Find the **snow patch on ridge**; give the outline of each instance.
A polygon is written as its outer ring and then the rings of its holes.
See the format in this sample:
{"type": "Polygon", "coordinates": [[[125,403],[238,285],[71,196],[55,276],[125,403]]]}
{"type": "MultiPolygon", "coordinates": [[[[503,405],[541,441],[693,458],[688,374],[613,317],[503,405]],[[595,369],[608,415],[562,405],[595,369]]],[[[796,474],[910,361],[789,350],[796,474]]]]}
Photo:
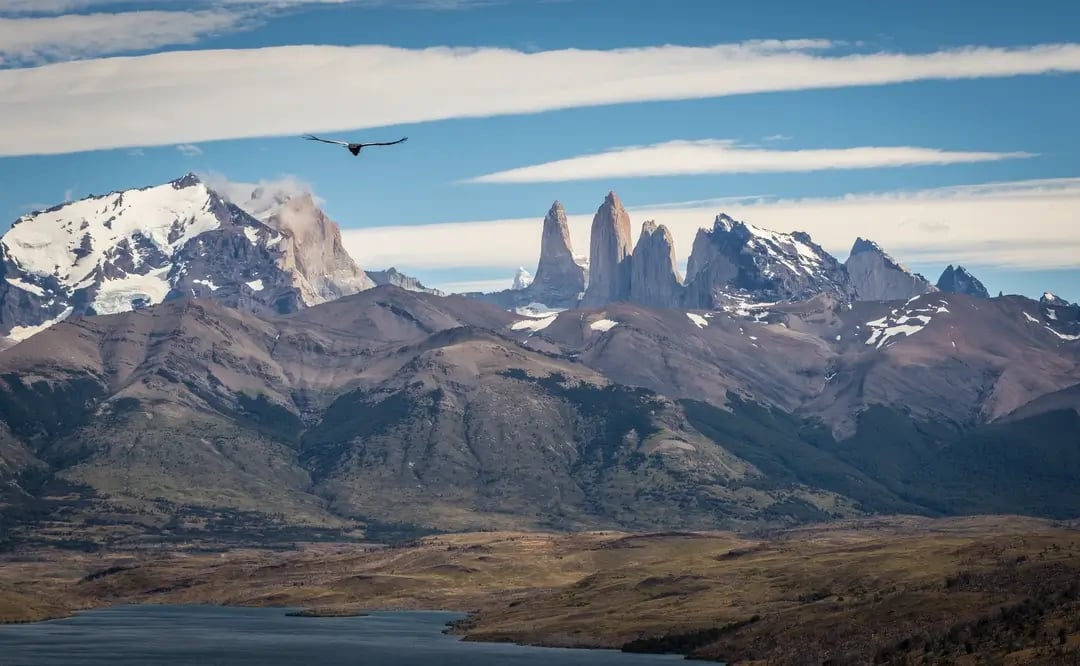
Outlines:
{"type": "Polygon", "coordinates": [[[700,328],[704,328],[708,326],[708,322],[706,318],[700,315],[691,312],[687,312],[686,315],[692,322],[700,328]]]}
{"type": "Polygon", "coordinates": [[[934,315],[943,312],[947,312],[948,301],[941,300],[919,307],[909,307],[916,299],[911,299],[904,306],[892,310],[888,315],[872,321],[866,322],[865,326],[871,329],[871,336],[866,340],[865,345],[874,345],[877,350],[887,346],[888,341],[899,336],[910,337],[922,331],[930,324],[934,315]]]}
{"type": "Polygon", "coordinates": [[[595,321],[590,324],[590,329],[595,331],[606,332],[618,324],[618,322],[606,318],[595,321]]]}

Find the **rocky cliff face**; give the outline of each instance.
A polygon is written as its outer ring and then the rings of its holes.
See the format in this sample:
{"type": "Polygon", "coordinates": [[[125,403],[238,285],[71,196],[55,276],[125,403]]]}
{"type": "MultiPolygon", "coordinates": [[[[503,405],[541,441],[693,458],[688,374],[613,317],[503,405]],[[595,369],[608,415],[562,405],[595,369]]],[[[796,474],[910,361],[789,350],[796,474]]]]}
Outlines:
{"type": "Polygon", "coordinates": [[[604,202],[595,213],[591,228],[589,283],[582,301],[582,306],[593,307],[612,302],[626,300],[630,295],[632,242],[629,215],[614,192],[609,192],[604,202]]]}
{"type": "Polygon", "coordinates": [[[640,236],[632,254],[630,297],[632,302],[659,308],[677,308],[681,306],[683,299],[682,279],[678,271],[673,238],[667,228],[649,220],[643,223],[640,236]]]}
{"type": "Polygon", "coordinates": [[[843,265],[812,241],[808,234],[801,232],[784,234],[748,225],[723,214],[717,216],[711,229],[701,229],[695,238],[687,268],[687,307],[712,309],[720,306],[733,297],[743,301],[764,302],[803,300],[822,294],[844,300],[852,299],[854,291],[843,265]]]}
{"type": "Polygon", "coordinates": [[[531,284],[530,298],[534,301],[544,303],[556,307],[566,307],[577,302],[585,291],[587,279],[587,272],[575,259],[564,207],[559,201],[555,201],[545,217],[541,241],[541,252],[535,276],[531,284]]]}
{"type": "Polygon", "coordinates": [[[876,301],[907,300],[916,296],[932,292],[936,290],[923,276],[912,272],[893,258],[874,242],[860,237],[856,239],[845,265],[846,269],[859,300],[876,301]]]}
{"type": "Polygon", "coordinates": [[[316,206],[309,193],[290,198],[272,215],[265,220],[266,224],[284,235],[286,240],[282,245],[281,269],[289,273],[305,305],[313,305],[356,293],[375,286],[370,277],[356,264],[343,247],[339,227],[316,206]]]}
{"type": "Polygon", "coordinates": [[[989,298],[989,293],[982,283],[961,266],[954,267],[951,263],[944,271],[937,282],[937,290],[948,293],[959,293],[978,298],[989,298]]]}
{"type": "Polygon", "coordinates": [[[258,201],[272,201],[262,221],[222,197],[191,173],[166,184],[89,197],[21,217],[0,240],[0,336],[16,343],[72,315],[117,314],[180,297],[209,298],[254,313],[285,313],[373,287],[374,283],[352,261],[342,247],[338,227],[316,208],[309,195],[273,201],[259,192],[258,201]]]}

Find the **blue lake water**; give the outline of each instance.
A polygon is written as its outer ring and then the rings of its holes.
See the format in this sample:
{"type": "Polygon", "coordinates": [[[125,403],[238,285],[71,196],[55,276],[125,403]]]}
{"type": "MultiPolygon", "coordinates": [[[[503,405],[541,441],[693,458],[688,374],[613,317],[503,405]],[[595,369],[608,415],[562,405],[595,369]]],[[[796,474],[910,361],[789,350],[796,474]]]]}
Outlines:
{"type": "Polygon", "coordinates": [[[554,649],[466,642],[442,633],[446,623],[463,615],[443,612],[376,612],[365,617],[343,618],[286,617],[287,609],[186,606],[133,605],[86,611],[69,618],[39,623],[0,626],[0,666],[158,666],[276,666],[295,665],[330,666],[425,666],[435,664],[449,666],[605,666],[609,665],[646,666],[684,661],[672,655],[631,655],[615,651],[554,649]]]}

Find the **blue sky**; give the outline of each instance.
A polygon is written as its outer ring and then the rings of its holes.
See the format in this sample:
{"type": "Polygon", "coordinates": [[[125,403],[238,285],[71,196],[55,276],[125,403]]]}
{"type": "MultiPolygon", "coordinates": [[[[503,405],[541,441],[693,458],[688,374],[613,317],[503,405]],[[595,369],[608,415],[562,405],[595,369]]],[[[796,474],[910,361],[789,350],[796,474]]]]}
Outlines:
{"type": "Polygon", "coordinates": [[[508,286],[517,265],[535,266],[541,219],[555,198],[569,211],[577,253],[587,253],[588,220],[609,190],[618,192],[636,226],[649,216],[672,228],[683,263],[695,230],[721,212],[779,231],[803,229],[842,260],[857,235],[875,239],[897,258],[934,280],[948,262],[968,265],[992,290],[1036,296],[1047,290],[1080,301],[1080,44],[1080,2],[742,2],[612,0],[398,1],[271,0],[103,2],[95,0],[0,0],[0,230],[29,209],[101,192],[164,182],[194,170],[231,191],[263,181],[313,190],[343,230],[347,246],[365,268],[396,267],[447,289],[508,286]],[[342,148],[300,140],[305,132],[336,138],[388,141],[408,135],[404,145],[370,149],[355,159],[342,148]]]}

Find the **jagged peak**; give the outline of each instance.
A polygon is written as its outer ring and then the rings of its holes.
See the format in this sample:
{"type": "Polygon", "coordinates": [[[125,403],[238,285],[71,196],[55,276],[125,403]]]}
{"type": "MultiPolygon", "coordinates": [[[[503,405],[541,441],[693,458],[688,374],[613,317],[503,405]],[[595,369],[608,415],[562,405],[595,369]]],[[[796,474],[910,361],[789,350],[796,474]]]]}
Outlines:
{"type": "Polygon", "coordinates": [[[673,236],[668,228],[662,224],[657,224],[655,220],[650,219],[644,221],[642,224],[639,242],[643,239],[659,236],[664,239],[667,244],[674,245],[673,236]]]}
{"type": "Polygon", "coordinates": [[[720,230],[729,232],[738,227],[745,227],[745,224],[733,218],[725,213],[720,213],[714,218],[713,230],[720,230]]]}
{"type": "Polygon", "coordinates": [[[200,184],[204,184],[197,174],[189,171],[187,174],[179,178],[170,181],[170,184],[176,189],[180,189],[195,186],[200,184]]]}
{"type": "Polygon", "coordinates": [[[605,197],[604,204],[618,208],[622,208],[623,204],[617,194],[613,191],[609,191],[605,197]]]}
{"type": "Polygon", "coordinates": [[[911,273],[909,269],[885,250],[875,241],[861,237],[857,237],[849,254],[849,259],[853,256],[865,253],[875,253],[881,256],[885,262],[895,268],[904,272],[911,273]]]}
{"type": "Polygon", "coordinates": [[[883,254],[886,254],[882,248],[874,241],[869,239],[865,239],[860,236],[856,238],[849,254],[853,255],[865,252],[875,252],[883,254]]]}
{"type": "Polygon", "coordinates": [[[1046,290],[1041,297],[1040,302],[1046,305],[1065,307],[1072,305],[1068,301],[1046,290]]]}
{"type": "Polygon", "coordinates": [[[516,272],[513,281],[511,289],[516,290],[522,290],[528,287],[533,281],[533,276],[528,270],[523,267],[519,267],[516,272]]]}
{"type": "Polygon", "coordinates": [[[949,264],[939,278],[936,284],[936,288],[941,291],[952,292],[961,292],[973,297],[989,298],[990,294],[983,284],[973,275],[962,266],[949,264]]]}

